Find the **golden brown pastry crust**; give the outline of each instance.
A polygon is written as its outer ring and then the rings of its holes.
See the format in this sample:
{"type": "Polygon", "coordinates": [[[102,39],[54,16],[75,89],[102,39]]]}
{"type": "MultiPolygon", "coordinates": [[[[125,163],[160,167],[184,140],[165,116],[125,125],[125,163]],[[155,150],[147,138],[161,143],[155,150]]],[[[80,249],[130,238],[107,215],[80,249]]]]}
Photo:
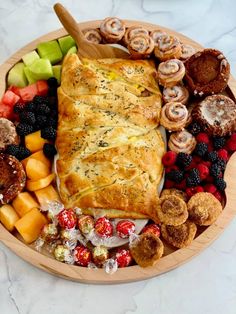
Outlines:
{"type": "Polygon", "coordinates": [[[182,80],[185,74],[185,67],[182,61],[181,61],[177,59],[171,59],[166,61],[159,64],[158,68],[158,72],[157,72],[159,84],[165,87],[172,87],[174,86],[182,80]]]}
{"type": "Polygon", "coordinates": [[[169,188],[171,189],[163,189],[161,193],[161,197],[164,196],[170,195],[174,195],[180,198],[184,201],[187,202],[188,198],[186,193],[184,191],[173,188],[169,188]]]}
{"type": "Polygon", "coordinates": [[[197,142],[194,136],[186,130],[181,131],[175,132],[171,134],[169,139],[168,144],[169,149],[177,153],[182,152],[189,154],[191,154],[195,147],[197,143],[197,142]]]}
{"type": "Polygon", "coordinates": [[[195,48],[194,48],[190,45],[181,43],[181,53],[180,60],[184,61],[183,62],[187,60],[190,57],[196,52],[195,48]]]}
{"type": "Polygon", "coordinates": [[[121,40],[125,33],[125,25],[123,21],[116,17],[106,17],[101,23],[100,27],[100,31],[102,35],[106,42],[113,43],[115,43],[121,40]]]}
{"type": "Polygon", "coordinates": [[[131,55],[131,58],[134,59],[139,59],[148,58],[153,51],[154,49],[154,43],[152,39],[149,35],[143,33],[139,33],[130,38],[130,40],[128,44],[128,49],[131,55]]]}
{"type": "Polygon", "coordinates": [[[166,35],[167,34],[163,31],[159,29],[155,29],[157,30],[154,30],[150,32],[150,36],[153,40],[155,45],[159,44],[158,43],[158,41],[162,35],[166,35]]]}
{"type": "MultiPolygon", "coordinates": [[[[161,105],[161,96],[153,75],[155,69],[151,62],[144,61],[118,60],[114,59],[92,60],[85,59],[81,62],[76,55],[70,55],[65,58],[62,71],[62,81],[58,93],[59,118],[56,144],[59,155],[56,165],[60,182],[60,194],[66,207],[72,207],[77,206],[83,209],[105,209],[109,218],[109,209],[113,218],[115,209],[131,213],[131,217],[143,215],[151,217],[157,222],[156,208],[159,201],[156,190],[162,176],[163,167],[161,160],[164,150],[164,144],[158,128],[161,105]],[[148,96],[142,97],[143,89],[149,92],[148,96]]],[[[121,217],[118,211],[116,216],[121,217]]]]}
{"type": "Polygon", "coordinates": [[[125,32],[125,34],[122,40],[122,41],[126,47],[127,47],[130,42],[131,38],[137,35],[143,34],[148,35],[149,35],[149,31],[141,26],[134,26],[127,28],[125,32]]]}
{"type": "Polygon", "coordinates": [[[154,51],[155,56],[161,61],[165,61],[169,59],[178,59],[181,55],[181,45],[179,40],[177,37],[169,35],[165,34],[167,35],[164,35],[160,36],[156,44],[154,51]]]}
{"type": "Polygon", "coordinates": [[[160,124],[170,131],[178,131],[182,130],[185,126],[189,115],[186,106],[179,102],[171,102],[167,103],[162,107],[160,120],[160,124]]]}
{"type": "Polygon", "coordinates": [[[179,84],[174,86],[165,88],[163,90],[163,100],[165,103],[172,102],[180,102],[185,105],[188,101],[189,97],[189,93],[188,91],[183,85],[179,84]]]}
{"type": "Polygon", "coordinates": [[[102,37],[100,31],[97,29],[93,29],[87,28],[89,29],[84,29],[83,32],[84,36],[88,41],[93,43],[100,44],[102,41],[102,37]]]}
{"type": "Polygon", "coordinates": [[[222,211],[222,206],[218,199],[210,193],[205,192],[201,192],[192,196],[188,202],[187,206],[188,206],[189,215],[191,220],[195,223],[202,226],[206,226],[210,225],[215,222],[218,217],[222,211]]]}

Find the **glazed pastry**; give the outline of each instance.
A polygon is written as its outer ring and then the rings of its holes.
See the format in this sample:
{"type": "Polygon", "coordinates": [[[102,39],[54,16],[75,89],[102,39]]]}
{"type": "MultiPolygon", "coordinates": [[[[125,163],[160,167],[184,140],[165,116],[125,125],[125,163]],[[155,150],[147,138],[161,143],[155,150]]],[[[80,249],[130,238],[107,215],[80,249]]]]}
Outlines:
{"type": "Polygon", "coordinates": [[[189,98],[189,93],[187,89],[182,85],[179,84],[172,87],[167,87],[163,89],[163,100],[165,103],[170,102],[180,102],[185,105],[187,102],[189,98]]]}
{"type": "Polygon", "coordinates": [[[210,225],[215,222],[218,217],[222,211],[222,206],[218,199],[216,199],[216,197],[210,193],[204,192],[199,192],[201,193],[197,193],[191,197],[187,205],[188,207],[189,215],[191,220],[195,223],[202,226],[206,226],[210,225]]]}
{"type": "Polygon", "coordinates": [[[191,244],[195,236],[197,231],[197,227],[196,226],[193,222],[187,221],[186,222],[178,226],[173,226],[161,224],[161,232],[162,236],[168,244],[169,244],[177,248],[181,248],[186,247],[191,244]]]}
{"type": "Polygon", "coordinates": [[[153,51],[154,47],[154,43],[150,36],[145,34],[140,33],[135,35],[131,38],[130,37],[130,41],[128,45],[128,49],[131,55],[131,58],[134,59],[140,59],[149,57],[150,55],[153,51]]]}
{"type": "Polygon", "coordinates": [[[100,30],[102,35],[106,42],[111,43],[115,43],[122,39],[125,33],[125,26],[123,21],[115,17],[108,17],[103,20],[100,26],[100,30]]]}
{"type": "Polygon", "coordinates": [[[156,30],[151,31],[150,36],[153,40],[155,45],[157,45],[157,43],[159,39],[162,35],[166,35],[167,34],[163,31],[158,29],[156,30]]]}
{"type": "Polygon", "coordinates": [[[169,149],[177,153],[182,152],[189,154],[191,154],[193,151],[197,143],[195,137],[190,133],[186,130],[182,130],[184,131],[175,132],[171,134],[169,139],[168,144],[169,149]]]}
{"type": "Polygon", "coordinates": [[[130,42],[131,38],[132,38],[137,35],[142,34],[149,36],[147,35],[149,35],[149,31],[146,29],[142,27],[138,26],[133,26],[131,27],[130,27],[126,29],[125,34],[122,40],[125,46],[127,47],[130,42]]]}
{"type": "Polygon", "coordinates": [[[166,196],[172,195],[176,196],[180,198],[184,201],[187,202],[187,195],[184,191],[173,188],[169,189],[163,189],[161,193],[161,197],[166,196]]]}
{"type": "Polygon", "coordinates": [[[130,245],[130,251],[132,256],[137,264],[142,267],[146,267],[154,265],[156,261],[160,259],[164,252],[164,246],[162,242],[157,236],[152,233],[143,233],[136,239],[130,245]]]}
{"type": "Polygon", "coordinates": [[[99,30],[97,29],[87,29],[83,30],[84,37],[90,42],[97,44],[100,44],[102,41],[102,37],[99,30]]]}
{"type": "Polygon", "coordinates": [[[187,206],[184,200],[173,194],[171,195],[165,195],[160,198],[160,205],[161,206],[157,207],[157,212],[160,222],[164,224],[169,225],[177,226],[183,224],[188,218],[188,213],[187,206]]]}
{"type": "Polygon", "coordinates": [[[186,60],[193,55],[196,51],[193,47],[187,44],[185,44],[181,43],[181,53],[180,60],[184,61],[186,60]]]}
{"type": "Polygon", "coordinates": [[[172,87],[174,86],[182,80],[185,74],[185,67],[182,61],[181,61],[177,59],[173,59],[165,61],[159,64],[158,69],[158,78],[159,84],[165,87],[172,87]]]}
{"type": "Polygon", "coordinates": [[[19,138],[17,134],[16,129],[13,123],[9,120],[4,118],[0,118],[0,151],[1,151],[5,150],[8,145],[14,144],[18,144],[19,142],[19,138]]]}
{"type": "Polygon", "coordinates": [[[0,153],[0,204],[2,203],[3,204],[8,203],[14,199],[17,195],[19,193],[22,191],[25,185],[26,179],[26,175],[21,162],[19,161],[14,157],[13,156],[2,153],[0,153]]]}
{"type": "Polygon", "coordinates": [[[169,35],[165,34],[167,35],[164,35],[160,36],[156,44],[154,51],[155,56],[161,61],[165,61],[169,59],[176,59],[180,58],[181,54],[181,45],[179,39],[176,37],[169,35]]]}
{"type": "Polygon", "coordinates": [[[182,130],[185,126],[188,118],[188,111],[186,107],[186,106],[179,102],[169,102],[171,103],[167,103],[162,107],[160,120],[160,124],[170,131],[178,131],[182,130]]]}
{"type": "Polygon", "coordinates": [[[217,136],[224,136],[230,134],[236,130],[236,106],[235,102],[228,97],[223,95],[213,95],[205,98],[205,99],[193,108],[192,114],[193,120],[196,120],[200,124],[204,131],[212,135],[217,136]]]}
{"type": "Polygon", "coordinates": [[[211,49],[207,49],[196,53],[186,60],[185,64],[186,70],[186,82],[191,93],[197,96],[200,96],[214,94],[221,92],[226,88],[229,79],[230,71],[230,66],[227,60],[221,52],[217,50],[211,49]]]}

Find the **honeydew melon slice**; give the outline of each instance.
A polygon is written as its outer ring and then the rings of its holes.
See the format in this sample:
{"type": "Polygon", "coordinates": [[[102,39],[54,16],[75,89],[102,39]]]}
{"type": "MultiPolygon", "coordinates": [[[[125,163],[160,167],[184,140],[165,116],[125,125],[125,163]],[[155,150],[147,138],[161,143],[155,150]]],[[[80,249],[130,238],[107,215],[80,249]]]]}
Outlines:
{"type": "Polygon", "coordinates": [[[66,54],[71,47],[75,46],[75,40],[69,35],[58,39],[58,42],[60,47],[63,54],[64,55],[66,54]]]}
{"type": "Polygon", "coordinates": [[[40,58],[37,52],[35,51],[36,50],[32,51],[26,54],[22,57],[22,59],[25,65],[28,66],[32,64],[35,60],[40,59],[40,58]]]}
{"type": "Polygon", "coordinates": [[[28,67],[24,67],[24,72],[29,84],[32,84],[36,82],[36,79],[34,79],[28,67]]]}
{"type": "Polygon", "coordinates": [[[72,47],[68,50],[67,55],[75,53],[77,53],[77,48],[78,47],[74,46],[72,47]]]}
{"type": "Polygon", "coordinates": [[[61,72],[62,66],[60,65],[54,65],[53,67],[52,65],[53,75],[57,80],[57,81],[60,86],[61,80],[61,72]]]}
{"type": "Polygon", "coordinates": [[[11,69],[8,74],[7,81],[8,86],[13,85],[19,87],[23,87],[27,86],[27,79],[24,72],[24,67],[25,67],[23,62],[18,62],[20,63],[15,64],[11,69]]]}
{"type": "Polygon", "coordinates": [[[51,40],[53,41],[43,42],[38,44],[37,49],[38,52],[41,58],[46,59],[47,59],[52,63],[50,64],[54,64],[62,60],[63,56],[62,52],[58,43],[57,40],[51,40]]]}
{"type": "Polygon", "coordinates": [[[52,66],[49,60],[47,59],[39,59],[37,60],[36,60],[29,66],[28,67],[29,72],[31,77],[36,80],[46,80],[54,75],[53,74],[52,66]]]}

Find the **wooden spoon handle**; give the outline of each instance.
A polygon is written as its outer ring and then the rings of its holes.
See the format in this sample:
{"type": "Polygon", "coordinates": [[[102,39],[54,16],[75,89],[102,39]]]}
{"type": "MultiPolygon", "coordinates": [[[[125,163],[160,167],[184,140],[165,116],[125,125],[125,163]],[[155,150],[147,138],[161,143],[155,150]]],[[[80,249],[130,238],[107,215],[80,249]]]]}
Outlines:
{"type": "Polygon", "coordinates": [[[84,43],[85,40],[83,34],[78,26],[76,21],[71,15],[65,8],[64,6],[59,3],[56,3],[54,6],[54,10],[62,24],[68,33],[73,37],[77,44],[79,46],[84,43]]]}

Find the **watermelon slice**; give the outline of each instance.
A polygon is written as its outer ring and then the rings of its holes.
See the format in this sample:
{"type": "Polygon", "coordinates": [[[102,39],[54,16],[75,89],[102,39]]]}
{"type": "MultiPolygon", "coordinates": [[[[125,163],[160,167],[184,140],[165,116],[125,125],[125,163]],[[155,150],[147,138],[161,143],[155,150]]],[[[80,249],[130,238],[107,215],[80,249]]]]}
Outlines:
{"type": "Polygon", "coordinates": [[[1,118],[5,118],[11,120],[13,116],[13,107],[11,107],[2,103],[0,103],[0,116],[1,118]]]}
{"type": "Polygon", "coordinates": [[[47,81],[43,80],[40,80],[36,82],[37,88],[37,95],[44,96],[46,96],[48,93],[48,86],[47,81]]]}
{"type": "Polygon", "coordinates": [[[8,106],[13,107],[20,99],[20,97],[10,90],[7,90],[3,96],[2,99],[2,103],[8,106]]]}
{"type": "Polygon", "coordinates": [[[34,84],[32,84],[20,89],[19,92],[21,98],[24,102],[29,101],[31,101],[34,97],[34,96],[38,94],[38,90],[37,85],[35,82],[34,84]]]}

